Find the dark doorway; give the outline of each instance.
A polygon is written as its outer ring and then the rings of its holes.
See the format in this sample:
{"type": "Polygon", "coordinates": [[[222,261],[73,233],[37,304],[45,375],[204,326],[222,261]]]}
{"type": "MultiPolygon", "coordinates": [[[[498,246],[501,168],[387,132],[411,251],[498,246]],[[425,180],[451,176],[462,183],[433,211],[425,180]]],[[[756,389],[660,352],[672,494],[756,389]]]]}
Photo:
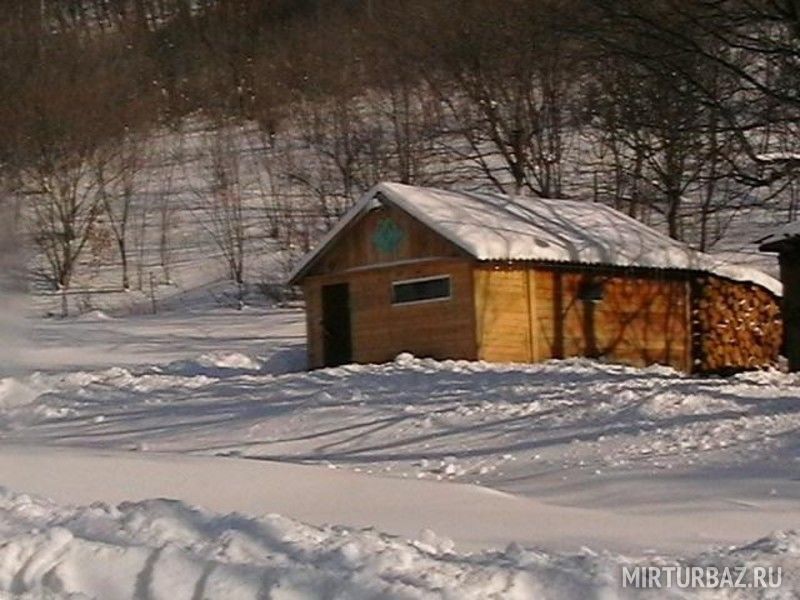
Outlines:
{"type": "Polygon", "coordinates": [[[336,366],[352,362],[352,353],[349,290],[349,285],[345,283],[322,286],[322,298],[324,361],[324,366],[336,366]]]}

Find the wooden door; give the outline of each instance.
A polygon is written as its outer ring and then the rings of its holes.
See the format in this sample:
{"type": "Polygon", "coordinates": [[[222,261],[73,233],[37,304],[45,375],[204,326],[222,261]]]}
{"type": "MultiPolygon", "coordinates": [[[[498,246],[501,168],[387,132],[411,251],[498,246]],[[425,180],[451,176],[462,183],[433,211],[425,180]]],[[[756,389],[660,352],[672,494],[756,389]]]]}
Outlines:
{"type": "Polygon", "coordinates": [[[324,367],[336,366],[352,362],[352,350],[349,285],[345,283],[334,284],[322,286],[322,325],[324,356],[324,367]]]}

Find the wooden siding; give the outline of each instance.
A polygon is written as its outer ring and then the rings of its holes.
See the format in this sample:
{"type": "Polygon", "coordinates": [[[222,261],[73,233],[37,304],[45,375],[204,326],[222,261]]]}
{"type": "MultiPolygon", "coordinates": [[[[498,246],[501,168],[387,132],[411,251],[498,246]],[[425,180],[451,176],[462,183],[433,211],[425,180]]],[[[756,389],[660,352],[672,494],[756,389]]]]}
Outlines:
{"type": "Polygon", "coordinates": [[[353,354],[354,361],[360,363],[386,362],[392,360],[401,352],[410,352],[419,357],[476,359],[475,330],[471,264],[465,260],[442,260],[355,271],[345,274],[336,274],[305,278],[304,286],[307,310],[308,359],[311,369],[324,365],[321,302],[321,285],[345,282],[350,284],[350,296],[353,354]],[[451,277],[451,298],[410,304],[391,305],[392,281],[446,275],[451,277]]]}
{"type": "Polygon", "coordinates": [[[306,325],[306,345],[307,359],[309,368],[318,368],[324,366],[324,343],[322,321],[322,310],[321,281],[316,278],[306,278],[303,282],[303,292],[305,303],[306,325]]]}
{"type": "Polygon", "coordinates": [[[492,361],[530,362],[555,358],[590,356],[638,366],[659,363],[686,370],[690,368],[689,295],[688,282],[680,278],[669,279],[610,270],[554,269],[542,267],[479,265],[474,273],[477,349],[479,358],[492,361]],[[579,299],[580,291],[588,276],[602,283],[604,296],[600,302],[592,304],[579,299]]]}
{"type": "Polygon", "coordinates": [[[351,225],[330,248],[323,253],[308,274],[312,276],[336,273],[370,266],[389,265],[419,259],[463,258],[464,254],[458,247],[440,236],[401,210],[394,207],[383,206],[373,210],[351,225]],[[396,248],[388,252],[381,251],[375,243],[374,238],[381,223],[390,220],[396,225],[402,236],[396,248]]]}
{"type": "Polygon", "coordinates": [[[765,289],[753,284],[729,280],[715,276],[701,276],[696,280],[693,287],[692,320],[694,347],[694,371],[725,373],[773,365],[777,362],[783,340],[783,326],[778,299],[765,289]]]}
{"type": "Polygon", "coordinates": [[[479,359],[500,362],[531,362],[539,359],[533,348],[534,331],[532,324],[531,301],[533,297],[528,288],[532,273],[524,269],[505,269],[477,268],[474,273],[477,347],[479,359]]]}
{"type": "Polygon", "coordinates": [[[785,327],[785,346],[790,370],[794,372],[800,371],[800,240],[795,239],[790,243],[785,244],[781,251],[780,257],[781,277],[784,285],[783,306],[782,305],[785,327]]]}

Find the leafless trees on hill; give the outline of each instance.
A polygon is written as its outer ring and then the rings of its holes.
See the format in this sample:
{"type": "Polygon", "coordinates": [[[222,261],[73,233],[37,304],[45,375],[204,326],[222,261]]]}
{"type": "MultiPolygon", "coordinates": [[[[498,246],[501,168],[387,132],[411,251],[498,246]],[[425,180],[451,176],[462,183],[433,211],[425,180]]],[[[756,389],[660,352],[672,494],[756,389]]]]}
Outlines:
{"type": "Polygon", "coordinates": [[[795,177],[793,160],[770,160],[792,154],[797,146],[798,98],[800,13],[792,0],[768,2],[702,0],[690,3],[666,1],[648,3],[602,0],[596,3],[596,26],[588,33],[603,56],[614,61],[616,68],[606,72],[605,85],[619,88],[619,93],[601,96],[615,103],[614,110],[623,111],[641,104],[631,118],[615,121],[614,128],[642,130],[656,137],[638,146],[638,152],[651,167],[643,172],[655,175],[656,191],[663,197],[670,235],[684,237],[679,224],[685,200],[694,198],[699,206],[699,232],[692,241],[704,248],[714,241],[708,226],[715,213],[729,209],[731,204],[762,188],[764,200],[779,194],[795,177]],[[628,94],[628,103],[619,95],[628,94]]]}
{"type": "Polygon", "coordinates": [[[210,137],[207,143],[207,151],[210,157],[210,162],[207,172],[207,185],[196,191],[198,198],[197,205],[204,216],[203,220],[214,242],[219,249],[227,265],[229,277],[239,288],[241,300],[246,254],[246,242],[248,225],[245,184],[242,179],[242,168],[235,138],[230,130],[220,127],[210,137]]]}
{"type": "Polygon", "coordinates": [[[169,280],[173,210],[165,195],[140,203],[151,131],[180,133],[189,121],[214,128],[202,150],[204,165],[203,210],[234,282],[246,280],[246,232],[261,227],[285,246],[303,250],[365,190],[382,178],[420,184],[473,184],[508,192],[554,197],[578,196],[609,203],[703,249],[711,247],[741,203],[794,197],[798,159],[800,16],[794,1],[717,0],[640,2],[633,0],[437,0],[303,0],[71,0],[67,2],[12,0],[0,18],[0,166],[6,196],[20,195],[33,216],[32,234],[46,260],[48,277],[57,288],[67,290],[82,256],[102,230],[114,240],[122,288],[131,287],[130,258],[143,252],[144,231],[150,222],[160,230],[159,256],[164,280],[169,280]],[[254,189],[244,194],[237,178],[238,154],[249,152],[260,167],[254,189]],[[254,221],[251,199],[260,207],[261,221],[254,221]],[[247,129],[247,143],[229,133],[247,129]]]}

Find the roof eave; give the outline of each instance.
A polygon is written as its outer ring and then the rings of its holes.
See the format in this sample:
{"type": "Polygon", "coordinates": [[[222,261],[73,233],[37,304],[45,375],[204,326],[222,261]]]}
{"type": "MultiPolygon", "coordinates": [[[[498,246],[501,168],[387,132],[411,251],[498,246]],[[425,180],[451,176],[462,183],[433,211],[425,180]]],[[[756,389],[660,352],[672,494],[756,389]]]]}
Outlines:
{"type": "Polygon", "coordinates": [[[326,234],[317,246],[306,254],[287,278],[287,285],[298,285],[323,254],[339,237],[350,225],[355,223],[361,216],[372,209],[378,202],[391,205],[408,215],[429,229],[436,232],[463,252],[466,256],[477,258],[475,250],[465,246],[463,241],[454,236],[446,235],[439,231],[427,215],[415,208],[413,204],[405,201],[403,197],[392,189],[391,184],[379,183],[366,192],[356,204],[342,216],[338,223],[326,234]]]}
{"type": "Polygon", "coordinates": [[[358,219],[362,214],[371,210],[380,184],[368,191],[343,215],[334,227],[329,230],[317,245],[304,255],[286,279],[287,285],[298,285],[308,272],[316,263],[321,256],[347,227],[358,219]]]}
{"type": "Polygon", "coordinates": [[[800,236],[793,236],[779,239],[775,239],[762,243],[759,247],[759,251],[763,252],[780,253],[784,251],[788,248],[800,248],[800,236]]]}

